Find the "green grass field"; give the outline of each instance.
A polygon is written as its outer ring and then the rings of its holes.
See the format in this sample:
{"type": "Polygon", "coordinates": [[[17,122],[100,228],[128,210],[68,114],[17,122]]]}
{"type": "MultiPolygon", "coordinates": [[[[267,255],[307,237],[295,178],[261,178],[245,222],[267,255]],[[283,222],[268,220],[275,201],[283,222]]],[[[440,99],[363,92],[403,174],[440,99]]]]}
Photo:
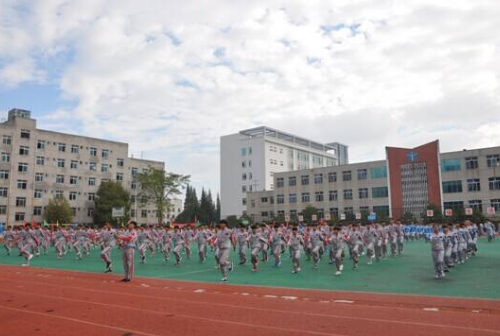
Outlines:
{"type": "MultiPolygon", "coordinates": [[[[319,270],[313,270],[310,263],[302,259],[302,273],[295,275],[291,273],[291,262],[286,253],[283,258],[283,266],[279,269],[271,268],[272,262],[259,264],[259,273],[251,273],[251,265],[241,266],[235,265],[235,270],[228,276],[231,284],[288,287],[296,288],[408,294],[457,297],[469,297],[493,299],[500,299],[500,288],[498,284],[500,277],[500,239],[490,244],[483,239],[479,243],[479,253],[464,264],[456,267],[442,280],[435,280],[429,245],[421,241],[407,243],[403,255],[366,266],[366,260],[364,256],[358,270],[351,270],[352,262],[346,257],[344,273],[339,277],[334,276],[335,267],[328,264],[326,257],[322,259],[319,270]]],[[[174,267],[172,259],[167,264],[159,253],[155,258],[148,258],[147,264],[136,263],[136,276],[166,279],[207,282],[219,282],[221,273],[215,269],[213,254],[209,254],[207,262],[203,265],[198,262],[196,249],[190,261],[184,257],[182,266],[174,267]]],[[[74,260],[74,253],[70,253],[62,259],[57,259],[52,249],[49,255],[32,258],[32,267],[38,267],[101,273],[105,269],[97,250],[81,261],[74,260]]],[[[16,255],[7,256],[2,248],[0,255],[0,264],[21,265],[25,259],[16,255]]],[[[120,274],[122,270],[120,250],[114,250],[113,257],[115,274],[120,274]]],[[[237,265],[238,258],[233,254],[233,259],[237,265]]]]}

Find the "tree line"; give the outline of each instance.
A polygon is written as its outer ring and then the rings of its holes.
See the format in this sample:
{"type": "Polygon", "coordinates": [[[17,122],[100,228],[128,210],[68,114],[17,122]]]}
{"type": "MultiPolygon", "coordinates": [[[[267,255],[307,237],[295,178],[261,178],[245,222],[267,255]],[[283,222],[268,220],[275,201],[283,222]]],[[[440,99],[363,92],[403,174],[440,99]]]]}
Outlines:
{"type": "Polygon", "coordinates": [[[220,219],[220,211],[221,207],[220,202],[220,198],[218,193],[214,201],[211,190],[206,191],[203,187],[200,198],[198,198],[196,190],[193,186],[187,185],[186,190],[186,195],[184,203],[184,208],[182,212],[175,220],[176,222],[189,223],[199,222],[203,224],[208,224],[217,223],[220,219]]]}

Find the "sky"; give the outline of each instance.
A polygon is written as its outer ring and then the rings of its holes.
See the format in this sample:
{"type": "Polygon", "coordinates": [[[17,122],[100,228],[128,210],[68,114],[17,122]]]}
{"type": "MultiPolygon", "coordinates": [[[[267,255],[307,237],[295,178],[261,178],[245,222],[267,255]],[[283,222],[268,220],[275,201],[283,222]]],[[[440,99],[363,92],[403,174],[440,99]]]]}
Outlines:
{"type": "Polygon", "coordinates": [[[193,185],[219,190],[219,137],[248,128],[265,125],[323,142],[340,142],[349,145],[351,163],[384,158],[385,146],[414,147],[439,138],[442,152],[500,145],[500,0],[332,0],[264,1],[188,0],[182,1],[160,0],[0,0],[0,118],[6,117],[8,110],[15,107],[31,110],[40,128],[128,142],[133,156],[164,161],[168,171],[191,175],[193,185]]]}

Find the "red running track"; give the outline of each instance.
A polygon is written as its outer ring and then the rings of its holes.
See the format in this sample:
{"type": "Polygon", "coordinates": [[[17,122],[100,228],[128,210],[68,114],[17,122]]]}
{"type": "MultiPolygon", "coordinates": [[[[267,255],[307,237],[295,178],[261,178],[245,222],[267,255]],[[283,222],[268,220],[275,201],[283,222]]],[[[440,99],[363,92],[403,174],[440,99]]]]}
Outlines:
{"type": "Polygon", "coordinates": [[[65,336],[72,335],[126,336],[193,335],[233,335],[242,336],[267,335],[271,336],[288,335],[369,335],[373,336],[430,335],[450,336],[469,335],[500,335],[500,300],[472,300],[464,299],[308,290],[213,284],[139,278],[130,283],[119,283],[120,276],[43,269],[0,266],[0,336],[35,335],[65,336]]]}

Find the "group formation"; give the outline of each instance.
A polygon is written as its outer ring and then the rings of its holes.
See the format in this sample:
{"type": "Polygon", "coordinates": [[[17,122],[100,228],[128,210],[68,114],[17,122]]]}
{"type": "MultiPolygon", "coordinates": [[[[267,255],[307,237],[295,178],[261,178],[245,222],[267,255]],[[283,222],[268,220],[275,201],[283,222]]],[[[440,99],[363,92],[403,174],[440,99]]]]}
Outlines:
{"type": "Polygon", "coordinates": [[[47,254],[53,246],[58,258],[63,258],[73,251],[75,259],[80,260],[89,255],[92,249],[100,248],[100,255],[104,263],[106,273],[113,272],[112,251],[115,247],[121,249],[125,276],[124,281],[131,281],[134,273],[135,250],[138,251],[140,263],[147,263],[147,255],[154,257],[158,252],[167,262],[173,257],[175,266],[181,265],[183,258],[190,259],[192,255],[192,246],[197,245],[199,263],[206,263],[209,252],[213,253],[217,268],[221,270],[223,283],[228,281],[228,273],[235,268],[231,258],[231,249],[236,252],[240,265],[251,264],[253,272],[258,272],[260,263],[266,263],[271,259],[273,268],[281,268],[283,256],[287,253],[292,262],[292,274],[301,272],[301,262],[304,256],[307,261],[312,261],[312,269],[319,268],[321,258],[327,258],[329,263],[335,266],[335,275],[340,276],[344,269],[344,260],[347,254],[352,263],[352,269],[357,269],[364,255],[368,264],[403,254],[405,243],[409,241],[424,240],[430,243],[436,278],[440,279],[453,267],[463,263],[477,253],[477,241],[479,236],[485,234],[491,242],[496,234],[496,227],[490,222],[477,225],[469,221],[452,225],[424,225],[404,224],[400,222],[330,226],[323,222],[311,225],[266,224],[240,227],[231,229],[227,227],[227,222],[223,220],[217,226],[181,227],[171,227],[137,226],[135,222],[129,222],[126,227],[115,229],[109,223],[98,229],[81,226],[67,227],[59,226],[55,228],[26,226],[22,227],[8,227],[4,235],[4,248],[9,256],[15,247],[25,259],[23,266],[29,266],[32,257],[47,254]]]}

